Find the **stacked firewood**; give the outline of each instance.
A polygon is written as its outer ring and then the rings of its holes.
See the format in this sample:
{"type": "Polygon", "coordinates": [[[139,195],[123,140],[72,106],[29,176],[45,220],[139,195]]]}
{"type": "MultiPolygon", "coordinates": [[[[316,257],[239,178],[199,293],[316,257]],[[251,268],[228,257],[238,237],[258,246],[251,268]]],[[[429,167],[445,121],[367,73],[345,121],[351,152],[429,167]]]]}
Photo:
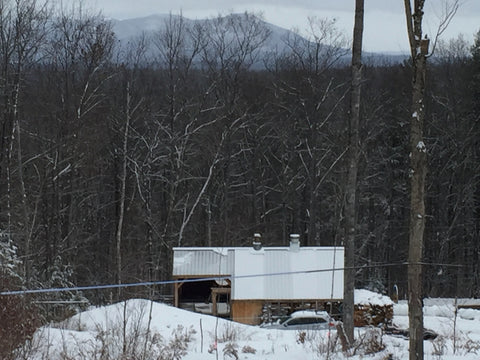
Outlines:
{"type": "Polygon", "coordinates": [[[369,326],[377,326],[383,324],[387,325],[390,324],[393,318],[393,305],[385,305],[365,304],[355,305],[354,320],[354,324],[356,327],[369,326]]]}

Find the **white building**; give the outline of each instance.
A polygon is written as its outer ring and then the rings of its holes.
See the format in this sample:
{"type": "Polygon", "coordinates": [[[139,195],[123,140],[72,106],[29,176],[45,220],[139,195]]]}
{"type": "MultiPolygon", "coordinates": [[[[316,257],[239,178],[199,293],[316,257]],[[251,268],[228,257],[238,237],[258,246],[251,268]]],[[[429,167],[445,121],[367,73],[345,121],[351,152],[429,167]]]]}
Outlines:
{"type": "Polygon", "coordinates": [[[326,305],[343,301],[343,281],[344,251],[343,247],[301,247],[297,236],[293,235],[289,247],[262,247],[258,242],[252,247],[204,248],[174,248],[173,278],[181,281],[175,284],[174,299],[177,307],[187,303],[195,310],[224,315],[230,310],[231,318],[235,321],[252,324],[258,324],[265,306],[271,304],[280,304],[324,309],[326,305]]]}

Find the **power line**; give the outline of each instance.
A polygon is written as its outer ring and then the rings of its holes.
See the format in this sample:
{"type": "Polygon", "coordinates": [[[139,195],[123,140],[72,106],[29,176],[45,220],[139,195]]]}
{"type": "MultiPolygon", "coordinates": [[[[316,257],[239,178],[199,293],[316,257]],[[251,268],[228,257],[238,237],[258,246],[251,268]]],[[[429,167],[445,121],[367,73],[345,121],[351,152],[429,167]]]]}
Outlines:
{"type": "MultiPolygon", "coordinates": [[[[229,280],[262,277],[293,275],[327,272],[343,271],[349,269],[359,270],[371,268],[405,266],[410,264],[407,262],[400,263],[380,264],[353,267],[349,267],[322,269],[306,270],[297,271],[256,274],[239,275],[235,276],[223,275],[213,275],[209,277],[186,279],[181,279],[157,281],[141,282],[136,283],[116,284],[95,285],[61,288],[33,289],[29,289],[10,291],[6,291],[0,292],[0,296],[18,295],[67,292],[76,291],[97,290],[123,288],[146,286],[167,285],[178,283],[188,283],[218,280],[229,280]]],[[[436,263],[429,263],[421,262],[416,265],[433,266],[456,267],[464,267],[464,265],[460,265],[436,263]]]]}
{"type": "Polygon", "coordinates": [[[149,282],[130,283],[124,284],[114,284],[96,285],[62,288],[32,289],[0,292],[0,295],[19,295],[28,294],[51,293],[91,290],[107,289],[124,288],[144,286],[165,285],[177,283],[209,281],[215,279],[223,280],[230,279],[230,276],[218,276],[218,277],[178,280],[153,281],[149,282]]]}

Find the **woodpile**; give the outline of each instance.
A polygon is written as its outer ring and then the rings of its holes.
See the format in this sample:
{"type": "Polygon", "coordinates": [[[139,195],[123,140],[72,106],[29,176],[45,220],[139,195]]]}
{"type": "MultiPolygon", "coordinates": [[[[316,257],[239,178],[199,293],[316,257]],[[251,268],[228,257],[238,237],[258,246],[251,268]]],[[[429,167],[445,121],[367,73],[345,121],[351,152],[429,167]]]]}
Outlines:
{"type": "Polygon", "coordinates": [[[360,304],[356,304],[354,312],[354,323],[355,327],[370,326],[377,326],[381,324],[390,324],[393,318],[393,305],[360,304]]]}

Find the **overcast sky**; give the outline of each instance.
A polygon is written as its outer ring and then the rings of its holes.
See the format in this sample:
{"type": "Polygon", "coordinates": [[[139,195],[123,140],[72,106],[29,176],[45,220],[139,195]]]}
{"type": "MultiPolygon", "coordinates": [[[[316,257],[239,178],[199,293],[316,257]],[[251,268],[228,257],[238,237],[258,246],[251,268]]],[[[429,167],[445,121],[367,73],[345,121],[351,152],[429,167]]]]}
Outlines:
{"type": "MultiPolygon", "coordinates": [[[[295,28],[301,31],[306,29],[308,16],[335,18],[339,28],[351,37],[353,25],[354,0],[206,0],[84,0],[89,6],[103,11],[104,15],[117,19],[135,18],[155,14],[180,13],[189,18],[204,18],[234,12],[254,11],[262,13],[266,21],[288,29],[295,28]]],[[[402,0],[365,0],[365,18],[364,51],[408,51],[408,45],[405,27],[405,19],[402,0]]],[[[460,33],[464,34],[467,40],[472,41],[474,33],[480,30],[480,0],[460,0],[462,4],[451,24],[442,37],[446,39],[457,37],[460,33]]],[[[427,0],[425,9],[426,15],[424,30],[430,37],[434,36],[446,0],[427,0]]],[[[67,3],[75,0],[62,0],[67,3]]]]}

